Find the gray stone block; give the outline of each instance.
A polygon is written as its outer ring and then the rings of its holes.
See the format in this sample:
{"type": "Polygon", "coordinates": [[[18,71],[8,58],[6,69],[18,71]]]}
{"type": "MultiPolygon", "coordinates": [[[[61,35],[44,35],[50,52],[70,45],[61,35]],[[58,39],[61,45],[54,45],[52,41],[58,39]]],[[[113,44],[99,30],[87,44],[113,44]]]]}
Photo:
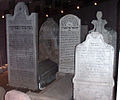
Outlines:
{"type": "Polygon", "coordinates": [[[52,82],[52,81],[56,79],[56,74],[58,70],[58,66],[57,63],[54,62],[48,59],[44,61],[43,61],[39,64],[38,71],[39,80],[39,84],[40,86],[38,87],[44,87],[48,84],[52,82]]]}

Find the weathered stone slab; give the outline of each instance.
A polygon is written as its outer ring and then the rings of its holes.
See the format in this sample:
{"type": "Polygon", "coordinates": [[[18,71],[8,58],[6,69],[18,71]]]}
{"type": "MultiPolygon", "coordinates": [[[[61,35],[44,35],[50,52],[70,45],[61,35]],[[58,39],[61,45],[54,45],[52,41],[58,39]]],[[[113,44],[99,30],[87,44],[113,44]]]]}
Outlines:
{"type": "Polygon", "coordinates": [[[80,28],[81,24],[80,20],[77,16],[69,14],[70,15],[67,15],[61,18],[60,21],[60,26],[59,41],[59,72],[68,73],[74,73],[74,49],[76,45],[80,43],[80,30],[81,30],[80,28]]]}
{"type": "Polygon", "coordinates": [[[42,92],[38,93],[28,92],[27,94],[30,96],[31,100],[72,100],[72,89],[73,91],[72,86],[72,81],[73,75],[67,74],[66,75],[58,79],[43,90],[42,92]]]}
{"type": "Polygon", "coordinates": [[[117,86],[117,91],[116,100],[120,100],[120,49],[119,51],[119,55],[118,68],[118,73],[117,86]]]}
{"type": "Polygon", "coordinates": [[[12,91],[8,91],[5,96],[5,100],[31,100],[29,96],[26,94],[22,92],[14,90],[10,90],[12,91]]]}
{"type": "Polygon", "coordinates": [[[77,100],[114,100],[112,99],[113,95],[113,89],[114,85],[113,74],[114,53],[114,48],[110,45],[104,42],[103,36],[98,32],[93,32],[87,35],[86,41],[80,44],[76,47],[75,65],[75,75],[73,80],[74,86],[74,99],[77,100]],[[86,95],[87,93],[87,97],[86,95]]]}
{"type": "Polygon", "coordinates": [[[56,72],[58,71],[58,67],[57,63],[54,62],[48,59],[44,61],[43,61],[39,64],[38,71],[39,75],[38,73],[39,77],[39,88],[40,88],[44,87],[50,83],[54,80],[56,79],[56,72]]]}
{"type": "Polygon", "coordinates": [[[0,87],[0,100],[4,100],[6,90],[5,92],[5,89],[3,87],[0,87]]]}
{"type": "Polygon", "coordinates": [[[52,19],[54,18],[48,18],[42,25],[40,29],[39,36],[39,62],[43,61],[44,60],[49,59],[57,63],[58,63],[59,58],[58,55],[58,41],[59,31],[58,31],[59,29],[57,23],[52,19]]]}
{"type": "Polygon", "coordinates": [[[33,90],[38,89],[37,76],[37,64],[38,60],[37,53],[38,50],[37,49],[38,46],[37,45],[38,42],[37,41],[38,34],[37,33],[37,14],[35,13],[31,13],[33,14],[29,15],[27,6],[22,2],[19,2],[16,6],[14,11],[14,15],[7,14],[6,18],[7,30],[7,46],[8,64],[8,77],[9,85],[16,87],[26,88],[33,89],[33,90]]]}
{"type": "Polygon", "coordinates": [[[100,32],[103,36],[105,42],[113,46],[114,48],[114,60],[115,58],[114,63],[114,77],[118,76],[117,75],[116,73],[117,73],[116,58],[116,53],[117,39],[117,32],[111,28],[107,27],[105,30],[105,26],[107,23],[108,22],[104,19],[102,19],[102,12],[100,11],[98,11],[96,15],[97,19],[98,20],[94,20],[91,22],[94,26],[94,28],[90,31],[88,32],[100,32]]]}

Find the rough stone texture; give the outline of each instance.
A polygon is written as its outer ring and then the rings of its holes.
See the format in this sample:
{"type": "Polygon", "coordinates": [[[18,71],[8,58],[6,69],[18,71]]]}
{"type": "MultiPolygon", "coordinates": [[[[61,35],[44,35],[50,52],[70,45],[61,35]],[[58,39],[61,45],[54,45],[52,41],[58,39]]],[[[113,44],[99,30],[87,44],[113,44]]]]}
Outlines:
{"type": "Polygon", "coordinates": [[[45,88],[46,89],[41,92],[37,94],[37,93],[30,92],[26,93],[30,96],[31,100],[72,100],[72,81],[73,75],[67,74],[66,75],[58,79],[50,85],[49,86],[45,88]]]}
{"type": "Polygon", "coordinates": [[[26,94],[22,92],[14,90],[10,90],[12,91],[8,91],[5,96],[5,100],[31,100],[29,96],[26,94]]]}
{"type": "Polygon", "coordinates": [[[37,49],[38,46],[37,45],[38,42],[36,41],[38,40],[37,37],[37,25],[37,14],[35,13],[31,13],[33,14],[29,15],[27,6],[22,2],[19,2],[16,6],[14,11],[14,15],[13,16],[9,14],[6,15],[7,33],[7,47],[8,65],[8,77],[9,85],[16,87],[19,87],[33,89],[33,90],[38,89],[37,76],[37,68],[38,64],[37,49]]]}
{"type": "Polygon", "coordinates": [[[113,95],[113,90],[114,84],[113,75],[113,71],[114,53],[114,48],[110,45],[104,42],[103,37],[100,32],[93,32],[87,36],[86,41],[81,44],[79,44],[76,48],[75,65],[75,75],[73,80],[74,86],[74,99],[77,100],[114,100],[112,99],[113,95]],[[86,95],[87,93],[87,97],[86,95]]]}
{"type": "Polygon", "coordinates": [[[39,88],[44,87],[48,84],[52,82],[52,81],[56,79],[56,72],[58,71],[58,67],[57,63],[54,62],[48,59],[44,61],[43,61],[39,64],[38,71],[39,75],[38,73],[39,79],[39,86],[40,84],[39,88]]]}
{"type": "Polygon", "coordinates": [[[80,43],[80,30],[81,30],[80,28],[81,24],[80,20],[77,16],[69,14],[65,16],[60,19],[60,26],[59,41],[59,72],[68,73],[74,73],[74,50],[76,45],[80,43]]]}
{"type": "Polygon", "coordinates": [[[91,22],[94,26],[93,30],[89,31],[90,32],[100,32],[103,36],[105,42],[113,46],[114,48],[114,60],[115,58],[114,63],[114,77],[118,76],[116,75],[117,71],[115,70],[117,70],[116,66],[117,68],[116,63],[116,53],[117,39],[117,32],[110,28],[106,28],[105,30],[105,26],[107,23],[108,22],[104,19],[102,19],[102,12],[100,11],[98,11],[96,15],[97,19],[98,20],[94,20],[91,22]]]}
{"type": "Polygon", "coordinates": [[[58,57],[58,41],[59,31],[58,31],[59,29],[57,23],[52,19],[54,18],[48,18],[42,25],[40,29],[39,36],[39,62],[43,61],[44,60],[49,59],[57,63],[58,63],[59,58],[58,57]]]}
{"type": "Polygon", "coordinates": [[[0,87],[0,100],[4,100],[6,90],[5,92],[5,89],[3,87],[0,87]]]}

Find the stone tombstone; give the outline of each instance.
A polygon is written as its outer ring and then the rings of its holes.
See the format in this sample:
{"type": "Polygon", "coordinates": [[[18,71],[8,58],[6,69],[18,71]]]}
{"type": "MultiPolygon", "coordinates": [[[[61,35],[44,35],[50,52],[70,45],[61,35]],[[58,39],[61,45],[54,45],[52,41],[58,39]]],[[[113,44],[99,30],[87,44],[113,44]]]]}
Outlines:
{"type": "Polygon", "coordinates": [[[73,79],[74,87],[74,100],[114,100],[112,99],[113,95],[113,90],[114,84],[113,75],[114,49],[112,46],[104,42],[103,36],[98,32],[93,32],[89,34],[88,34],[86,39],[87,40],[77,46],[76,48],[75,55],[75,75],[73,79]],[[87,93],[87,97],[86,95],[87,93]]]}
{"type": "Polygon", "coordinates": [[[5,96],[5,100],[31,100],[29,96],[26,94],[22,92],[14,90],[10,90],[12,91],[8,91],[5,96]]]}
{"type": "MultiPolygon", "coordinates": [[[[97,19],[98,20],[94,20],[91,22],[94,26],[94,28],[90,31],[89,32],[89,33],[94,32],[100,32],[103,36],[105,42],[113,46],[115,51],[114,54],[115,52],[114,57],[115,60],[114,61],[114,67],[115,65],[114,72],[115,73],[116,73],[116,53],[117,39],[117,32],[112,29],[107,27],[105,30],[105,26],[107,23],[108,22],[104,19],[102,19],[102,12],[100,11],[98,11],[96,15],[97,19]]],[[[113,75],[115,76],[117,75],[113,75]]]]}
{"type": "Polygon", "coordinates": [[[80,29],[81,23],[80,19],[76,16],[71,14],[69,14],[65,16],[60,19],[60,26],[59,41],[59,72],[64,73],[74,73],[74,50],[76,45],[80,43],[80,33],[81,27],[80,29]]]}
{"type": "Polygon", "coordinates": [[[10,86],[25,88],[28,88],[34,90],[38,89],[37,76],[37,68],[38,64],[37,64],[38,59],[37,54],[37,36],[38,38],[37,33],[38,35],[37,31],[38,27],[37,20],[38,20],[37,16],[39,16],[35,13],[31,13],[33,14],[29,15],[27,6],[22,2],[19,2],[15,7],[14,13],[13,17],[11,14],[7,14],[6,17],[6,21],[7,27],[6,25],[7,31],[7,47],[8,65],[8,81],[10,86]]]}
{"type": "Polygon", "coordinates": [[[40,29],[39,36],[39,62],[43,61],[44,60],[49,59],[57,63],[58,63],[59,58],[58,57],[58,43],[59,29],[57,23],[52,19],[54,18],[48,18],[42,25],[40,29]]]}

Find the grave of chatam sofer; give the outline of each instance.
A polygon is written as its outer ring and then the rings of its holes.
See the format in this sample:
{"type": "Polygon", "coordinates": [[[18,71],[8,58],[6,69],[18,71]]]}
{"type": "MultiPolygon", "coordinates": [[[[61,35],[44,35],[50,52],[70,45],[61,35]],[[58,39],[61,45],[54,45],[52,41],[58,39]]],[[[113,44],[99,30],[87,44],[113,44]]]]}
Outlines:
{"type": "Polygon", "coordinates": [[[58,43],[59,29],[57,23],[52,19],[54,18],[48,18],[42,25],[40,29],[39,36],[39,62],[40,62],[49,58],[51,60],[57,63],[58,63],[59,58],[58,55],[58,43]]]}
{"type": "Polygon", "coordinates": [[[26,88],[34,90],[36,90],[42,86],[46,85],[44,84],[49,84],[48,82],[54,81],[52,80],[55,79],[55,75],[57,68],[55,63],[48,59],[43,62],[42,61],[39,65],[38,62],[38,23],[37,25],[38,20],[38,16],[36,13],[32,13],[30,16],[29,14],[27,6],[23,2],[19,2],[16,6],[14,11],[14,15],[12,16],[11,14],[7,14],[6,18],[7,30],[7,46],[8,64],[8,82],[10,86],[18,87],[22,88],[26,88]],[[45,62],[47,62],[48,66],[47,67],[45,62]],[[52,66],[52,70],[51,68],[52,66]],[[56,71],[53,71],[54,70],[56,71]]]}
{"type": "Polygon", "coordinates": [[[76,48],[75,55],[75,75],[73,79],[74,87],[74,100],[113,100],[113,89],[114,85],[113,72],[114,52],[114,48],[110,45],[104,42],[104,40],[102,34],[98,32],[90,32],[92,33],[88,34],[86,39],[83,43],[79,44],[76,48]]]}
{"type": "Polygon", "coordinates": [[[116,77],[116,74],[115,73],[117,73],[116,70],[117,70],[116,61],[116,53],[117,39],[117,32],[111,28],[110,27],[106,27],[106,28],[105,30],[105,26],[107,23],[108,22],[104,19],[102,19],[102,15],[103,16],[101,11],[98,11],[96,15],[97,19],[98,20],[94,20],[91,22],[94,26],[94,28],[90,31],[89,32],[89,33],[94,32],[100,32],[103,36],[105,42],[113,46],[114,48],[114,57],[115,61],[114,59],[114,77],[116,77]]]}
{"type": "Polygon", "coordinates": [[[80,35],[81,37],[80,33],[81,27],[80,29],[81,23],[80,19],[76,16],[71,14],[69,14],[65,16],[60,19],[60,23],[59,36],[59,72],[62,73],[74,73],[74,50],[76,45],[80,43],[80,37],[81,39],[80,35]]]}

